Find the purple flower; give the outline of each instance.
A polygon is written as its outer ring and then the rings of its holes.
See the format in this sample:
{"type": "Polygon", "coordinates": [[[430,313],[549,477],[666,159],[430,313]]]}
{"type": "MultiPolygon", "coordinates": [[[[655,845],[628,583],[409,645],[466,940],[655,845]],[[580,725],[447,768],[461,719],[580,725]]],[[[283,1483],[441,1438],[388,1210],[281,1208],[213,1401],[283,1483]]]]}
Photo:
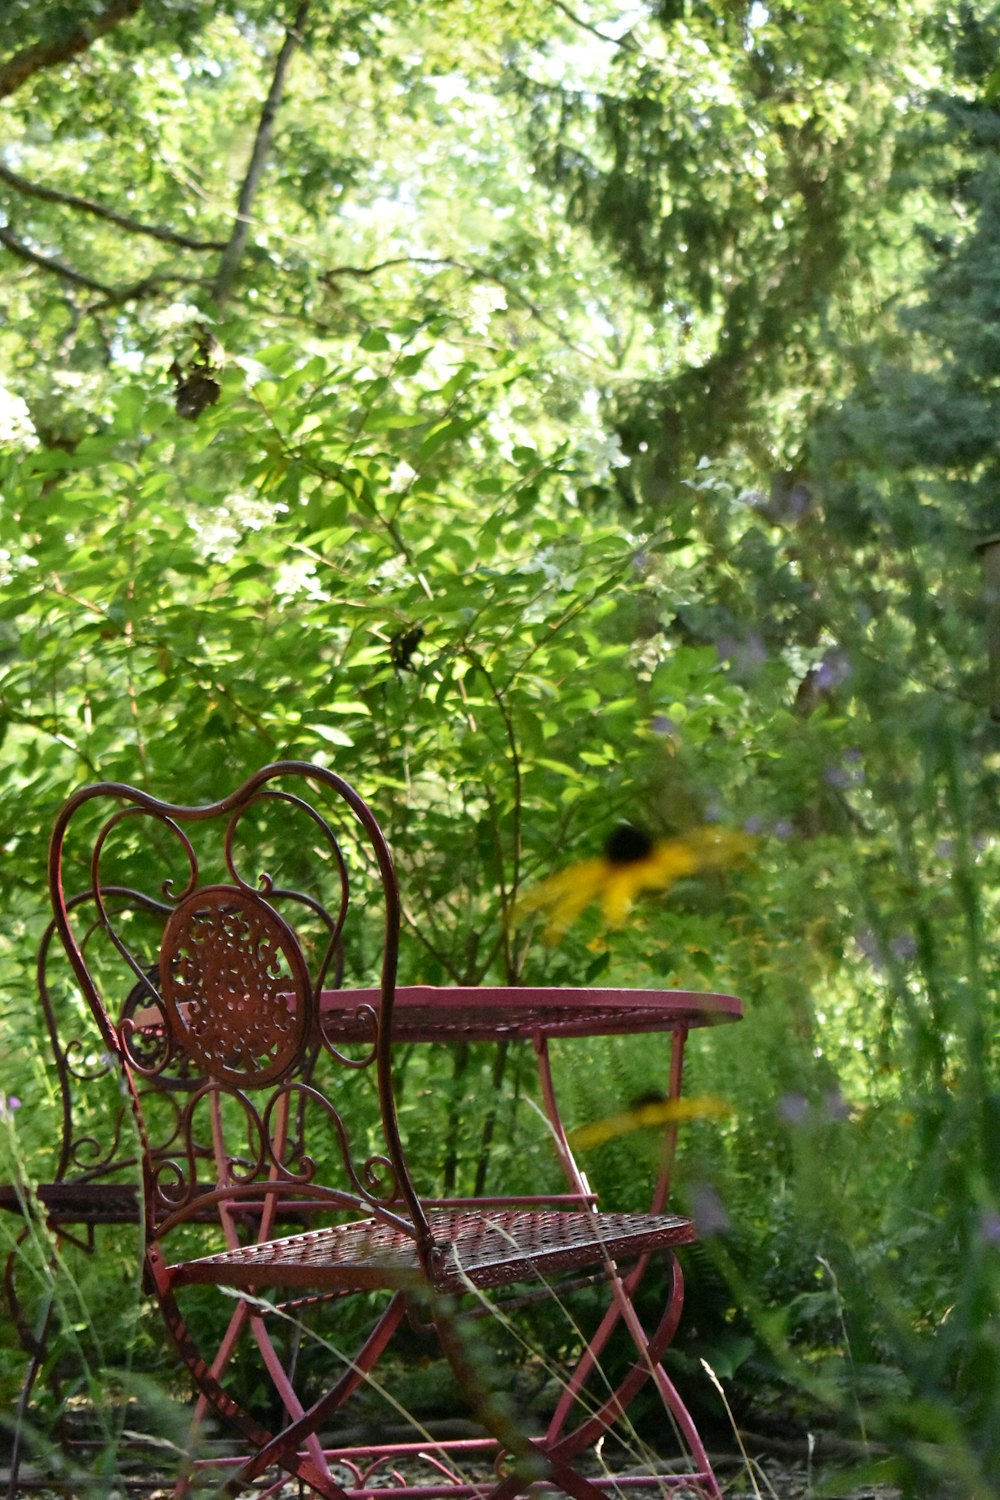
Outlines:
{"type": "Polygon", "coordinates": [[[771,831],[774,837],[783,840],[793,837],[794,832],[794,826],[791,820],[786,818],[781,818],[776,820],[772,827],[771,831]]]}
{"type": "Polygon", "coordinates": [[[761,817],[757,815],[753,815],[745,820],[743,824],[743,831],[749,835],[756,836],[762,832],[763,828],[763,821],[761,817]]]}
{"type": "Polygon", "coordinates": [[[20,1108],[21,1102],[18,1097],[10,1095],[0,1092],[0,1120],[10,1120],[13,1116],[13,1112],[20,1108]]]}
{"type": "Polygon", "coordinates": [[[811,1112],[810,1102],[805,1095],[797,1091],[788,1091],[777,1101],[776,1112],[781,1120],[792,1125],[801,1125],[805,1123],[811,1112]]]}
{"type": "Polygon", "coordinates": [[[985,1210],[981,1215],[979,1227],[979,1237],[982,1244],[990,1246],[1000,1246],[1000,1214],[991,1210],[985,1210]]]}
{"type": "Polygon", "coordinates": [[[855,942],[861,955],[869,961],[873,968],[879,971],[885,967],[885,954],[877,936],[871,930],[867,929],[855,935],[855,942]]]}
{"type": "Polygon", "coordinates": [[[844,751],[839,765],[826,768],[823,774],[824,781],[831,787],[842,790],[863,784],[865,779],[860,750],[854,748],[844,751]]]}
{"type": "Polygon", "coordinates": [[[913,959],[917,952],[917,943],[912,934],[903,934],[893,939],[890,944],[890,950],[895,958],[902,962],[907,962],[913,959]]]}
{"type": "Polygon", "coordinates": [[[809,509],[812,497],[810,487],[801,481],[792,482],[792,476],[786,472],[772,479],[770,498],[766,510],[769,519],[775,522],[797,520],[809,509]]]}
{"type": "Polygon", "coordinates": [[[722,1199],[716,1189],[708,1183],[701,1182],[695,1185],[692,1194],[692,1215],[696,1223],[699,1236],[702,1240],[727,1233],[732,1225],[722,1199]]]}
{"type": "Polygon", "coordinates": [[[736,672],[742,675],[754,675],[768,662],[768,653],[766,645],[761,635],[755,630],[742,640],[730,635],[719,637],[716,642],[716,650],[721,660],[730,664],[736,672]]]}
{"type": "Polygon", "coordinates": [[[651,721],[650,726],[651,731],[655,734],[668,737],[674,735],[677,731],[677,726],[667,715],[655,715],[651,721]]]}
{"type": "Polygon", "coordinates": [[[852,667],[849,656],[843,648],[834,647],[827,652],[815,670],[815,684],[820,690],[829,691],[842,685],[851,675],[852,667]]]}
{"type": "Polygon", "coordinates": [[[797,483],[789,491],[786,504],[786,513],[791,518],[798,518],[808,509],[811,499],[811,493],[809,487],[801,483],[797,483]]]}
{"type": "Polygon", "coordinates": [[[768,661],[768,652],[763,638],[756,632],[752,632],[742,644],[739,654],[739,663],[745,670],[762,666],[768,661]]]}

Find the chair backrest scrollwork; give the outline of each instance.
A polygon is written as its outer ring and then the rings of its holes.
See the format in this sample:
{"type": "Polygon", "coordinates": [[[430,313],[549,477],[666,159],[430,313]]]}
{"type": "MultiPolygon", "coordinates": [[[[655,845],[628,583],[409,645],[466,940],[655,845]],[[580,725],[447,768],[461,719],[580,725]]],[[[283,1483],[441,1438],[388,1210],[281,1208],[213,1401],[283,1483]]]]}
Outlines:
{"type": "Polygon", "coordinates": [[[390,852],[372,812],[348,783],[331,771],[296,761],[264,767],[220,803],[192,808],[169,803],[118,782],[82,788],[64,807],[53,830],[49,867],[55,925],[109,1053],[125,1075],[142,1142],[148,1233],[154,1238],[181,1223],[221,1219],[228,1243],[268,1234],[281,1214],[298,1222],[321,1213],[378,1215],[407,1226],[421,1245],[429,1244],[426,1220],[408,1173],[397,1124],[391,1074],[391,1030],[398,950],[399,898],[390,852]],[[352,1010],[344,1038],[322,1017],[323,993],[341,984],[346,956],[379,997],[352,1010]],[[85,911],[116,961],[114,974],[93,964],[79,914],[85,911]],[[160,922],[158,952],[137,941],[132,912],[137,903],[160,922]],[[72,868],[80,894],[65,898],[72,868]]]}

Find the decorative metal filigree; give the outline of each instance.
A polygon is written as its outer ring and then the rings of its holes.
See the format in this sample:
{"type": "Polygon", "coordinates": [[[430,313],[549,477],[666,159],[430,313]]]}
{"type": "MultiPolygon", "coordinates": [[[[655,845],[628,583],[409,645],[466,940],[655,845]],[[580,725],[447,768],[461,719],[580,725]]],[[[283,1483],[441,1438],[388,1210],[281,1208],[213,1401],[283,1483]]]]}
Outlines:
{"type": "Polygon", "coordinates": [[[291,929],[266,901],[249,890],[225,886],[201,889],[182,902],[168,922],[161,951],[162,1001],[172,1036],[194,1059],[207,1076],[243,1086],[261,1087],[280,1079],[302,1059],[309,1038],[313,1006],[308,970],[291,929]]]}
{"type": "Polygon", "coordinates": [[[145,1158],[147,1225],[155,1231],[190,1219],[207,1222],[240,1202],[240,1234],[270,1233],[261,1204],[328,1201],[358,1213],[405,1201],[418,1213],[405,1171],[400,1169],[397,1126],[382,1089],[383,1134],[372,1131],[371,1098],[389,1067],[391,983],[384,998],[339,1006],[328,997],[343,984],[350,866],[373,872],[385,899],[389,940],[383,972],[394,975],[398,898],[385,840],[367,807],[340,777],[319,768],[286,764],[266,768],[212,807],[180,807],[110,782],[84,790],[63,810],[53,838],[60,850],[52,883],[57,909],[65,907],[63,941],[108,1053],[123,1064],[126,1090],[139,1125],[139,1145],[117,1117],[107,1141],[97,1132],[78,1142],[70,1093],[78,1073],[90,1072],[95,1054],[72,1048],[64,1062],[55,1010],[48,1018],[67,1108],[60,1172],[110,1179],[138,1145],[145,1158]],[[107,797],[112,807],[94,834],[85,820],[79,830],[89,842],[90,885],[67,901],[61,892],[62,842],[76,810],[107,797]],[[369,1071],[368,1087],[351,1088],[345,1071],[355,1079],[369,1071]],[[340,1088],[352,1097],[342,1116],[340,1088]],[[354,1097],[369,1103],[354,1116],[354,1097]]]}

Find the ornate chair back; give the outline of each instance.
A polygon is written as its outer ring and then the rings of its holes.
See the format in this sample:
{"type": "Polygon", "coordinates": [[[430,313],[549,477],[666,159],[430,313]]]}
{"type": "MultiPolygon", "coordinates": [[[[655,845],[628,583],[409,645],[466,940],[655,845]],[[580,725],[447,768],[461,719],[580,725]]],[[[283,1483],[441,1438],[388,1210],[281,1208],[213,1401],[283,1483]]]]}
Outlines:
{"type": "Polygon", "coordinates": [[[405,1224],[423,1250],[431,1238],[402,1153],[391,1084],[390,1035],[398,949],[399,903],[395,874],[386,841],[365,802],[331,770],[285,761],[262,769],[225,800],[202,808],[172,805],[120,783],[84,787],[66,804],[53,830],[49,867],[56,928],[99,1028],[104,1050],[121,1066],[138,1126],[143,1162],[146,1234],[151,1243],[186,1223],[219,1222],[228,1247],[268,1239],[278,1221],[309,1222],[322,1211],[346,1218],[384,1215],[397,1227],[405,1224]],[[322,1024],[322,994],[341,982],[345,944],[362,968],[374,957],[377,999],[351,1012],[348,1042],[322,1024]],[[115,964],[93,961],[95,924],[115,964]],[[153,917],[161,929],[156,952],[138,913],[153,917]]]}

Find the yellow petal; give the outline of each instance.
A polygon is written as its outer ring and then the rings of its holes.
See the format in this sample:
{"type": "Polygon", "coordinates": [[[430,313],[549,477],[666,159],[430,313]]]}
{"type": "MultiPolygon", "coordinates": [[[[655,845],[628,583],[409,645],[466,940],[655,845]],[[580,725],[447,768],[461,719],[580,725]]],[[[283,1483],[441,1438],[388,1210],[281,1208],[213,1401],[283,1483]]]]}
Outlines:
{"type": "Polygon", "coordinates": [[[593,858],[570,866],[547,878],[519,896],[515,909],[516,919],[548,906],[552,906],[567,894],[586,888],[589,900],[599,887],[605,861],[599,858],[593,858]]]}
{"type": "Polygon", "coordinates": [[[513,915],[516,923],[535,911],[548,909],[547,940],[554,941],[564,934],[591,901],[600,895],[605,922],[616,927],[623,924],[639,894],[648,890],[666,890],[680,879],[699,870],[722,868],[747,855],[754,841],[740,832],[714,825],[694,829],[677,838],[659,840],[646,857],[625,862],[613,861],[604,855],[575,863],[547,878],[519,898],[513,915]]]}
{"type": "Polygon", "coordinates": [[[598,883],[585,885],[581,884],[575,889],[567,889],[552,906],[546,927],[545,936],[548,941],[555,941],[565,933],[597,893],[598,883]]]}
{"type": "Polygon", "coordinates": [[[606,1117],[589,1125],[578,1127],[569,1132],[569,1143],[574,1148],[586,1148],[598,1146],[621,1135],[652,1126],[708,1118],[717,1118],[731,1114],[733,1109],[722,1098],[712,1095],[649,1102],[628,1111],[606,1117]]]}
{"type": "Polygon", "coordinates": [[[605,920],[612,926],[621,926],[632,907],[639,887],[637,880],[638,863],[623,866],[607,865],[603,881],[602,908],[605,920]]]}

